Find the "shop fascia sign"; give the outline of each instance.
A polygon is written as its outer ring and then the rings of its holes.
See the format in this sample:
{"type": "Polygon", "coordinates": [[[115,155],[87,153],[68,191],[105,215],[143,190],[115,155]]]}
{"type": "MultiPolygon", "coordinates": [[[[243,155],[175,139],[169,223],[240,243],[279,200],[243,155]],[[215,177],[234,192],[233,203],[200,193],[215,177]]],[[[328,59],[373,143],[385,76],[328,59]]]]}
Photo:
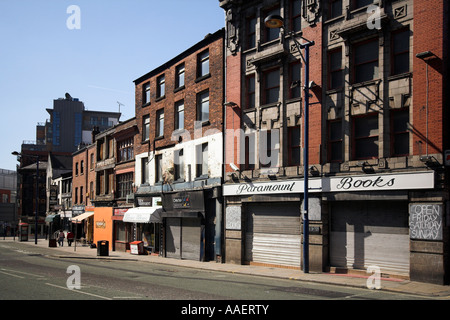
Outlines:
{"type": "MultiPolygon", "coordinates": [[[[389,190],[426,189],[434,189],[434,171],[426,172],[400,174],[370,175],[341,176],[337,177],[309,178],[309,192],[331,192],[366,191],[389,190]]],[[[271,182],[249,183],[226,185],[223,188],[225,196],[259,194],[304,193],[304,182],[302,178],[298,180],[278,181],[271,182]]]]}

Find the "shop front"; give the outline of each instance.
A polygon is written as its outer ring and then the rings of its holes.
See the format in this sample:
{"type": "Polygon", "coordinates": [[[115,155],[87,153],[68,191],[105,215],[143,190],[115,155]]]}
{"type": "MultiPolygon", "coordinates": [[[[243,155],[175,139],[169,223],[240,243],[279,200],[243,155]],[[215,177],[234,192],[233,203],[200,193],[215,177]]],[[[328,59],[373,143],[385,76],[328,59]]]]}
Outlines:
{"type": "MultiPolygon", "coordinates": [[[[447,278],[445,237],[449,211],[447,207],[448,195],[445,191],[435,188],[436,173],[432,170],[394,173],[313,177],[309,179],[309,266],[311,271],[324,272],[366,272],[370,266],[378,267],[381,273],[400,277],[440,283],[447,278]]],[[[224,185],[225,209],[225,251],[227,263],[250,264],[296,268],[302,268],[302,243],[303,179],[229,184],[224,185]]]]}
{"type": "Polygon", "coordinates": [[[162,196],[163,208],[162,216],[163,222],[164,256],[172,258],[193,260],[198,261],[210,261],[221,255],[220,243],[217,239],[220,234],[220,230],[216,230],[216,223],[220,225],[221,212],[217,212],[218,208],[217,203],[217,188],[212,188],[203,190],[190,190],[171,192],[164,192],[162,196]]]}
{"type": "Polygon", "coordinates": [[[135,241],[143,241],[143,246],[147,253],[154,254],[160,254],[160,239],[161,231],[160,233],[162,219],[161,216],[162,210],[162,206],[142,206],[128,209],[123,216],[123,222],[125,225],[125,231],[128,244],[135,241]]]}

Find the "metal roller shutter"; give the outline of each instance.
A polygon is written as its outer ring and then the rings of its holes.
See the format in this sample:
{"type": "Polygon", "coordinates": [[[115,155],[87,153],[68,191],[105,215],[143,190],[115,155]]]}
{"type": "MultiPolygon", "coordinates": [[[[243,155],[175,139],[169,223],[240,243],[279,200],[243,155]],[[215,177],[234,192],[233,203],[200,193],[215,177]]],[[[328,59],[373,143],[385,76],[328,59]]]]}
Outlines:
{"type": "Polygon", "coordinates": [[[199,261],[200,259],[201,232],[201,218],[184,218],[182,221],[182,237],[181,239],[182,243],[181,245],[182,249],[181,258],[184,259],[199,261]]]}
{"type": "Polygon", "coordinates": [[[353,269],[366,269],[370,266],[378,266],[382,273],[409,275],[409,238],[408,215],[408,203],[402,202],[357,201],[359,202],[337,202],[332,204],[331,211],[330,258],[331,266],[353,269]]]}
{"type": "Polygon", "coordinates": [[[266,203],[262,204],[248,204],[247,211],[245,258],[247,262],[285,266],[300,267],[301,249],[300,220],[300,203],[266,203]]]}
{"type": "Polygon", "coordinates": [[[166,218],[166,235],[165,239],[166,257],[171,258],[181,258],[181,218],[166,218]]]}

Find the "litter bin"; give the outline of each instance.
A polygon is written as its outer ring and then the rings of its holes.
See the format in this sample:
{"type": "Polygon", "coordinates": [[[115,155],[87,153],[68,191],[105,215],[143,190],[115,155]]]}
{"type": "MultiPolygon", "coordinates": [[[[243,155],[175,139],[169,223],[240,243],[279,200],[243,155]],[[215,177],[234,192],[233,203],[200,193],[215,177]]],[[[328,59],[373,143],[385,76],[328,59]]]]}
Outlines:
{"type": "Polygon", "coordinates": [[[109,241],[103,240],[97,242],[97,256],[108,256],[109,254],[109,241]]]}
{"type": "Polygon", "coordinates": [[[57,240],[55,239],[49,239],[49,247],[57,247],[57,240]]]}
{"type": "Polygon", "coordinates": [[[139,255],[144,254],[144,252],[143,241],[135,241],[130,243],[130,250],[131,254],[134,254],[139,255]]]}

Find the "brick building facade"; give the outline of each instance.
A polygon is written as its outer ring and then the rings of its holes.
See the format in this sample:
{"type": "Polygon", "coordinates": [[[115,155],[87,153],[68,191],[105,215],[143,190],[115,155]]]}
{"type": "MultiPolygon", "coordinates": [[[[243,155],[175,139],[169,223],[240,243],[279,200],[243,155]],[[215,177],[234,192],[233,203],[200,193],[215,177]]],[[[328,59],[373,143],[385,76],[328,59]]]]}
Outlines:
{"type": "Polygon", "coordinates": [[[226,262],[245,263],[303,268],[302,210],[303,192],[303,157],[304,97],[302,92],[304,65],[292,38],[296,37],[300,43],[305,42],[300,36],[316,43],[310,49],[310,77],[309,138],[309,264],[312,271],[365,272],[369,266],[378,266],[382,273],[428,282],[448,283],[448,218],[445,213],[448,206],[448,170],[444,164],[443,154],[449,147],[447,122],[448,118],[448,49],[448,3],[443,1],[297,1],[244,1],[222,0],[220,4],[226,15],[226,102],[226,133],[225,146],[226,174],[224,187],[225,205],[224,213],[226,262]],[[268,29],[264,24],[265,17],[275,14],[283,16],[285,29],[268,29]],[[238,164],[239,171],[235,173],[230,163],[238,164]],[[264,157],[272,159],[271,164],[264,163],[264,157]]]}
{"type": "Polygon", "coordinates": [[[135,182],[137,189],[135,196],[136,205],[149,212],[154,209],[148,208],[153,203],[159,203],[163,209],[162,217],[150,232],[161,240],[158,246],[163,256],[199,260],[212,260],[221,255],[221,206],[220,195],[223,158],[222,128],[224,71],[223,62],[223,41],[224,29],[209,34],[201,41],[164,64],[135,80],[136,96],[136,118],[139,135],[135,150],[136,156],[135,182]]]}

